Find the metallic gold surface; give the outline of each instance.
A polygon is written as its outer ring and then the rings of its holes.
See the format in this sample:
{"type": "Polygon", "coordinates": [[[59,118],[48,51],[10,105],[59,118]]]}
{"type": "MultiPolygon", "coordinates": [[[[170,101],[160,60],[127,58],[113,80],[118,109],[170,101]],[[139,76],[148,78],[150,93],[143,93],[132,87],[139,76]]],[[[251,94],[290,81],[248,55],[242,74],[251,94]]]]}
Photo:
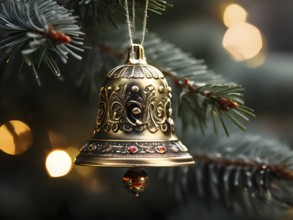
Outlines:
{"type": "Polygon", "coordinates": [[[100,90],[100,103],[97,115],[95,133],[92,139],[82,148],[80,153],[76,159],[75,164],[80,165],[114,167],[153,167],[178,166],[191,165],[195,163],[191,155],[187,152],[187,148],[179,141],[174,132],[174,123],[172,118],[171,97],[171,87],[169,87],[163,74],[156,68],[147,64],[144,54],[144,48],[140,45],[132,45],[129,55],[128,64],[117,66],[109,72],[100,90]]]}

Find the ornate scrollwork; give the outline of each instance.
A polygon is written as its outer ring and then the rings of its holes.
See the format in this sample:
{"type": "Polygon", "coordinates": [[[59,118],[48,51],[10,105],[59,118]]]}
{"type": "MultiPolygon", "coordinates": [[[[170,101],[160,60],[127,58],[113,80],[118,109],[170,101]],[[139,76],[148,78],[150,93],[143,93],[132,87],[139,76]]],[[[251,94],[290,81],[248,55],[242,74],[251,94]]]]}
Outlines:
{"type": "Polygon", "coordinates": [[[157,90],[152,84],[148,85],[143,88],[137,84],[132,83],[130,84],[121,84],[114,88],[107,86],[101,88],[100,93],[101,100],[100,101],[100,106],[98,110],[96,126],[96,132],[106,132],[110,131],[115,132],[121,131],[126,132],[133,132],[131,131],[141,132],[146,129],[153,134],[159,130],[166,133],[169,129],[172,133],[174,130],[174,124],[171,115],[171,101],[168,95],[167,85],[161,86],[157,90]]]}

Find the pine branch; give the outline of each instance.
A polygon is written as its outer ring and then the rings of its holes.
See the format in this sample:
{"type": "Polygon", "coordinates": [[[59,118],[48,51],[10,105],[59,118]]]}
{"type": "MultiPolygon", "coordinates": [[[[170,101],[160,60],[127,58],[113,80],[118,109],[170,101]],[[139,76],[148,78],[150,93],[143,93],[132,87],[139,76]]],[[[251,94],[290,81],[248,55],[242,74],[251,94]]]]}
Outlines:
{"type": "Polygon", "coordinates": [[[259,136],[238,134],[233,136],[229,139],[215,140],[211,137],[197,146],[199,150],[194,154],[197,164],[195,167],[188,167],[168,169],[163,169],[161,175],[166,180],[173,186],[175,186],[178,200],[194,194],[207,201],[216,200],[221,202],[227,210],[231,211],[239,208],[244,209],[252,209],[258,213],[283,209],[288,209],[293,207],[293,152],[288,147],[281,144],[276,141],[264,138],[259,136]]]}
{"type": "Polygon", "coordinates": [[[84,34],[78,30],[81,29],[75,24],[77,17],[72,15],[68,10],[58,5],[55,1],[49,0],[20,0],[18,1],[6,1],[1,4],[0,11],[0,50],[4,50],[0,58],[1,61],[12,62],[15,58],[17,56],[21,54],[24,61],[27,65],[31,67],[39,84],[40,82],[37,70],[44,63],[56,76],[61,77],[59,68],[55,59],[58,58],[64,63],[66,63],[69,54],[78,59],[82,59],[75,51],[80,52],[84,50],[80,47],[83,45],[80,36],[84,34]]]}
{"type": "Polygon", "coordinates": [[[208,70],[203,61],[195,59],[170,43],[163,41],[153,34],[149,34],[148,40],[145,44],[146,51],[149,62],[160,68],[164,74],[174,82],[179,93],[179,111],[179,115],[182,119],[184,124],[182,128],[186,128],[190,125],[201,127],[202,134],[206,129],[208,120],[213,117],[213,122],[215,133],[218,133],[218,128],[220,124],[223,127],[227,135],[229,136],[228,124],[226,123],[227,119],[243,131],[245,127],[240,120],[249,121],[249,117],[255,117],[252,109],[245,106],[242,98],[244,90],[241,86],[234,83],[228,82],[219,76],[208,70]],[[184,114],[182,114],[182,110],[184,110],[184,114]]]}
{"type": "MultiPolygon", "coordinates": [[[[119,23],[123,22],[124,24],[125,20],[124,1],[118,0],[59,0],[59,2],[67,8],[74,10],[76,14],[80,16],[81,18],[87,22],[91,19],[95,21],[97,25],[96,26],[101,29],[106,28],[112,27],[117,28],[119,23]]],[[[163,0],[149,0],[149,11],[159,14],[166,10],[167,6],[172,6],[163,0]]],[[[145,6],[145,0],[136,0],[136,8],[143,10],[145,6]]],[[[131,4],[131,2],[128,3],[131,4]]]]}

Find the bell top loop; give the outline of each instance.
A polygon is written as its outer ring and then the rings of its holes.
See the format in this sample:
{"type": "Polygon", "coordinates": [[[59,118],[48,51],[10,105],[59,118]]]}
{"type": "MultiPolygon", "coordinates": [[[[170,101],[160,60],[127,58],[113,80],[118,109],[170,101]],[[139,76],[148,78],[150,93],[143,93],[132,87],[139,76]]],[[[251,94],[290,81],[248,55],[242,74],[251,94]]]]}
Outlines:
{"type": "Polygon", "coordinates": [[[145,65],[147,64],[145,55],[143,46],[139,44],[132,44],[130,47],[129,52],[128,63],[131,64],[145,65]]]}

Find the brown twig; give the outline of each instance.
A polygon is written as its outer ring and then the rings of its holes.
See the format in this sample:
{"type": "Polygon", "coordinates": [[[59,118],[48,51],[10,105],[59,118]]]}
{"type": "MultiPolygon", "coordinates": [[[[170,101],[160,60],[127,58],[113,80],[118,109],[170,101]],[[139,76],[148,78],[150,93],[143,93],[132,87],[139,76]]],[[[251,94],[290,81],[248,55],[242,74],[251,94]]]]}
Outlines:
{"type": "Polygon", "coordinates": [[[205,154],[201,153],[197,153],[193,156],[197,159],[206,163],[214,163],[226,166],[245,167],[252,168],[250,169],[257,170],[268,170],[272,173],[279,175],[283,178],[289,181],[293,181],[293,171],[288,169],[288,166],[284,164],[278,165],[274,165],[260,164],[256,162],[248,162],[241,160],[234,160],[226,158],[218,158],[205,154]]]}

